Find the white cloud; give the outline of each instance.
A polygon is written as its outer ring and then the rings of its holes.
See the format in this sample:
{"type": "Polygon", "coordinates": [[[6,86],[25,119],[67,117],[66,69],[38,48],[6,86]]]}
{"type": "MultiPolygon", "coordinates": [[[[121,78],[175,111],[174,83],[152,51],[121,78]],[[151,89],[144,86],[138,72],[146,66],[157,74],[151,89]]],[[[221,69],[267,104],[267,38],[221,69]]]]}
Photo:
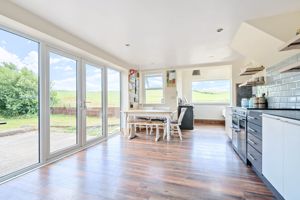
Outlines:
{"type": "Polygon", "coordinates": [[[76,89],[76,78],[69,78],[61,80],[56,80],[52,81],[54,91],[55,90],[62,90],[75,91],[76,89]]]}
{"type": "Polygon", "coordinates": [[[8,43],[4,40],[1,40],[2,47],[3,46],[4,46],[8,43]]]}
{"type": "Polygon", "coordinates": [[[36,73],[37,73],[38,69],[38,52],[34,51],[29,52],[27,56],[23,59],[21,59],[16,55],[7,51],[5,48],[0,47],[0,63],[12,63],[16,65],[18,69],[27,68],[30,70],[31,70],[36,73]]]}
{"type": "Polygon", "coordinates": [[[101,81],[101,73],[97,72],[99,73],[93,74],[95,75],[87,76],[86,79],[86,86],[88,91],[100,91],[102,90],[101,85],[102,84],[101,81]]]}
{"type": "Polygon", "coordinates": [[[62,59],[57,58],[50,58],[50,64],[53,65],[51,64],[56,64],[62,61],[60,60],[62,59]]]}
{"type": "Polygon", "coordinates": [[[50,56],[50,64],[52,65],[59,64],[61,65],[66,63],[67,62],[74,62],[74,60],[61,56],[57,55],[53,56],[50,56]]]}
{"type": "Polygon", "coordinates": [[[66,66],[65,68],[64,66],[64,71],[68,72],[66,71],[72,71],[74,69],[70,66],[66,66]]]}
{"type": "Polygon", "coordinates": [[[38,72],[38,52],[34,51],[29,52],[28,54],[23,60],[24,65],[29,69],[36,73],[38,72]]]}

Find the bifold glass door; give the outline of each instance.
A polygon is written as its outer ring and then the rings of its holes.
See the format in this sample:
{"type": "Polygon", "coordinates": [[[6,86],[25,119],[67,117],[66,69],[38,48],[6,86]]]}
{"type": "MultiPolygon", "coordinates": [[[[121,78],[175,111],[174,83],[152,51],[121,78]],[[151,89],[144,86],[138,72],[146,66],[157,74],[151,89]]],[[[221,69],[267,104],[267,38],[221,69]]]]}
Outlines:
{"type": "Polygon", "coordinates": [[[112,69],[107,69],[107,124],[108,134],[110,135],[115,133],[120,132],[120,126],[121,98],[121,76],[120,72],[112,69]]]}
{"type": "Polygon", "coordinates": [[[16,34],[0,29],[0,181],[6,176],[12,176],[18,172],[30,168],[34,165],[39,163],[39,82],[39,43],[16,34]]]}
{"type": "Polygon", "coordinates": [[[49,106],[50,114],[49,118],[50,140],[50,154],[67,149],[74,146],[78,144],[78,120],[77,85],[77,60],[68,57],[61,54],[55,53],[50,51],[49,54],[49,106]]]}
{"type": "Polygon", "coordinates": [[[0,182],[62,155],[96,141],[107,136],[120,131],[121,85],[121,72],[116,70],[94,64],[89,64],[81,58],[50,47],[44,42],[39,42],[29,39],[21,34],[16,34],[0,28],[0,182]]]}
{"type": "Polygon", "coordinates": [[[94,65],[86,64],[85,63],[83,72],[85,70],[83,81],[84,82],[83,99],[84,108],[83,120],[84,124],[83,129],[85,131],[86,141],[91,141],[104,136],[103,131],[103,74],[103,69],[94,65]]]}

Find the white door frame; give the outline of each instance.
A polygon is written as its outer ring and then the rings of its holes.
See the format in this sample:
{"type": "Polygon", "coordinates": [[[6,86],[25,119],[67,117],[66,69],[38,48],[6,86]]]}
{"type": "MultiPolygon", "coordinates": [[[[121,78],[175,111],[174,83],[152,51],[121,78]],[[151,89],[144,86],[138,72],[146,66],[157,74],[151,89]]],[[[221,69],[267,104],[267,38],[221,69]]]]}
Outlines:
{"type": "Polygon", "coordinates": [[[82,140],[82,146],[84,146],[88,144],[94,143],[97,141],[99,141],[106,137],[105,128],[105,123],[104,119],[106,115],[104,113],[105,108],[104,95],[105,97],[104,89],[105,85],[104,78],[104,67],[99,66],[99,65],[89,61],[83,60],[82,63],[82,80],[81,87],[82,99],[81,103],[82,117],[82,127],[81,131],[82,135],[81,134],[82,140]],[[86,98],[86,81],[87,83],[86,76],[86,65],[89,65],[93,67],[97,68],[101,70],[101,99],[102,113],[101,117],[102,125],[102,136],[89,140],[87,140],[86,129],[86,104],[85,106],[86,98]]]}
{"type": "Polygon", "coordinates": [[[81,108],[81,103],[82,95],[80,87],[81,81],[81,59],[65,52],[61,50],[51,47],[47,46],[46,49],[47,64],[46,65],[47,82],[46,95],[47,102],[46,109],[47,109],[45,113],[47,117],[47,122],[45,125],[46,129],[47,129],[46,133],[47,143],[48,143],[47,148],[47,156],[46,160],[49,160],[67,153],[73,150],[79,149],[82,144],[82,139],[80,136],[80,130],[82,130],[82,125],[81,121],[82,117],[81,108]],[[50,93],[50,53],[52,53],[71,59],[76,61],[76,102],[77,100],[76,107],[76,144],[59,150],[51,153],[50,150],[50,117],[50,107],[49,103],[50,93]]]}

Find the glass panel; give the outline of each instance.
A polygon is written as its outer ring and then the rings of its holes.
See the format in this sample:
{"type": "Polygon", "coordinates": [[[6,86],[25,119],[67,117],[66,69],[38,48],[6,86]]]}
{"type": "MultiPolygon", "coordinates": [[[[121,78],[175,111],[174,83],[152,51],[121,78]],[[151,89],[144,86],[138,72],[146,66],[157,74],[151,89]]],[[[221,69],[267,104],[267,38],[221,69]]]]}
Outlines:
{"type": "Polygon", "coordinates": [[[77,89],[76,82],[77,84],[76,60],[70,59],[66,57],[52,53],[50,53],[50,65],[49,69],[50,73],[50,135],[50,152],[61,150],[77,144],[77,89]]]}
{"type": "Polygon", "coordinates": [[[230,81],[228,80],[215,80],[211,81],[201,81],[193,82],[192,85],[192,99],[193,103],[229,103],[230,101],[230,81]]]}
{"type": "Polygon", "coordinates": [[[145,78],[145,103],[148,104],[159,104],[163,103],[163,76],[160,74],[156,75],[146,75],[145,78]]]}
{"type": "Polygon", "coordinates": [[[108,134],[112,134],[120,131],[120,104],[121,100],[120,89],[120,72],[116,71],[117,70],[108,69],[107,72],[107,78],[108,106],[107,110],[108,122],[108,134]]]}
{"type": "Polygon", "coordinates": [[[86,102],[85,100],[86,108],[86,134],[87,140],[90,140],[99,137],[103,136],[102,121],[102,114],[103,110],[102,107],[102,70],[99,68],[90,65],[86,65],[86,102]]]}
{"type": "Polygon", "coordinates": [[[16,171],[30,166],[39,162],[39,118],[38,112],[39,108],[38,69],[39,44],[33,41],[0,29],[0,177],[16,171]]]}

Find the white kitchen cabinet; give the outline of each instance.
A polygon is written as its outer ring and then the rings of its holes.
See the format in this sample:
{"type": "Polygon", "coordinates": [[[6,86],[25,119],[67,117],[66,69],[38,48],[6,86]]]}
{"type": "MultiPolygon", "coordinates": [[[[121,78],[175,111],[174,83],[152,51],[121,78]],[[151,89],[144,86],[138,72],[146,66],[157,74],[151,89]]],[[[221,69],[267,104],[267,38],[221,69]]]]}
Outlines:
{"type": "Polygon", "coordinates": [[[283,123],[280,118],[267,115],[263,115],[262,136],[262,172],[265,177],[273,186],[280,194],[283,194],[283,155],[284,151],[283,146],[283,123]]]}
{"type": "Polygon", "coordinates": [[[285,200],[296,200],[300,199],[300,191],[299,187],[300,183],[300,172],[299,174],[300,166],[300,121],[293,120],[284,118],[267,115],[263,115],[263,128],[262,135],[263,139],[262,152],[262,173],[278,192],[283,196],[285,200]]]}
{"type": "Polygon", "coordinates": [[[300,199],[300,172],[299,174],[300,166],[300,123],[299,121],[283,119],[284,144],[283,167],[284,171],[283,172],[283,184],[284,188],[283,197],[287,200],[296,200],[300,199]]]}

